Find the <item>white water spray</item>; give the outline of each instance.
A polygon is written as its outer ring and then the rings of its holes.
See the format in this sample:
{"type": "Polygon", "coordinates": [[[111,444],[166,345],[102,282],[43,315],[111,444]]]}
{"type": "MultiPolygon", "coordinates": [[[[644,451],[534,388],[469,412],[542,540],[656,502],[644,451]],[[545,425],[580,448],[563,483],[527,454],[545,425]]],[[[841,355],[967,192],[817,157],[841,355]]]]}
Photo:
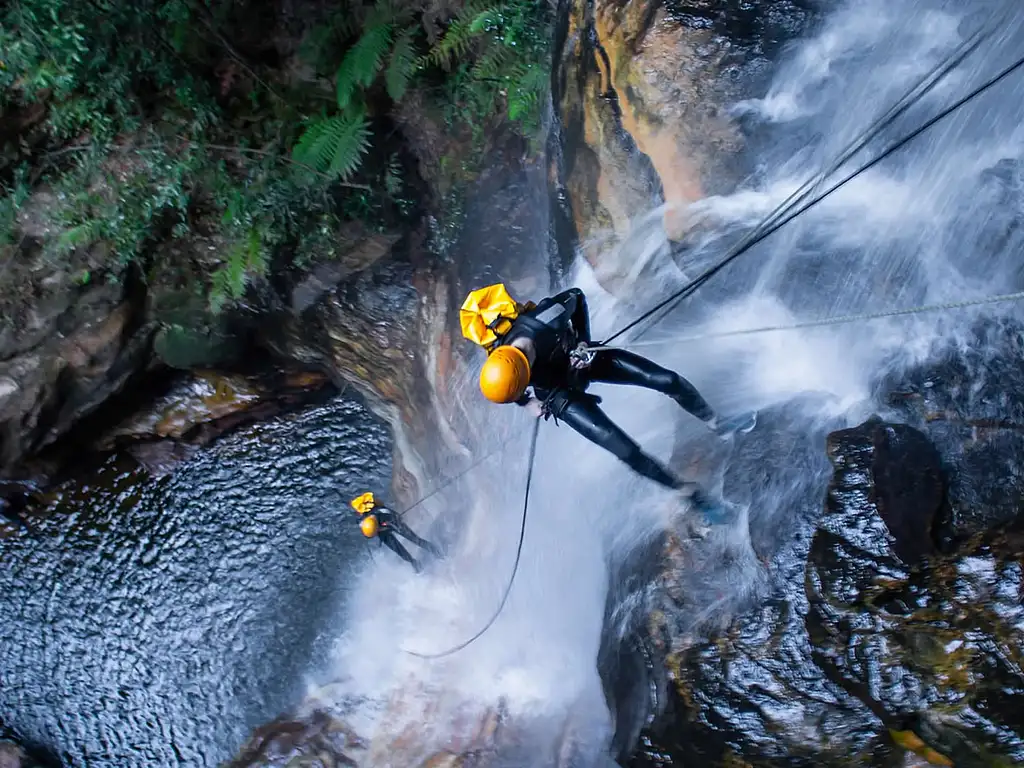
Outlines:
{"type": "MultiPolygon", "coordinates": [[[[708,483],[740,505],[740,517],[695,551],[692,571],[678,575],[692,601],[692,630],[723,624],[767,590],[779,563],[797,558],[788,536],[820,511],[827,466],[821,444],[828,427],[856,423],[875,408],[871,383],[889,368],[920,361],[982,314],[1020,312],[1015,304],[862,324],[673,345],[671,338],[953,300],[1021,289],[1020,259],[1010,238],[994,245],[990,233],[1008,229],[1012,212],[991,189],[990,168],[1009,160],[1018,185],[1024,86],[1015,77],[761,244],[719,275],[648,337],[666,342],[643,352],[690,379],[720,411],[785,409],[786,418],[764,418],[739,455],[727,446],[705,474],[708,483]],[[771,563],[755,557],[751,543],[770,541],[771,563]],[[756,463],[758,478],[740,471],[756,463]]],[[[568,711],[592,725],[586,735],[598,749],[608,742],[611,726],[596,663],[604,622],[609,565],[667,523],[673,509],[669,497],[563,426],[542,425],[522,563],[505,609],[485,636],[453,656],[436,660],[415,659],[402,649],[433,653],[459,643],[479,629],[492,613],[509,578],[518,533],[530,416],[516,408],[497,409],[473,398],[473,381],[466,379],[466,409],[493,439],[517,444],[429,503],[411,522],[454,515],[465,522],[460,541],[445,562],[419,577],[386,551],[363,574],[367,585],[352,605],[347,631],[338,644],[337,664],[345,695],[379,702],[402,690],[407,711],[363,708],[359,730],[369,737],[417,722],[424,749],[442,744],[460,707],[483,710],[503,699],[514,721],[559,723],[568,711]],[[413,692],[441,705],[424,720],[427,703],[408,704],[413,692]]],[[[721,234],[752,225],[815,172],[971,32],[985,3],[856,1],[840,6],[813,38],[795,46],[765,96],[736,105],[770,137],[758,160],[769,171],[729,196],[702,200],[690,213],[713,217],[721,234]]],[[[607,412],[655,455],[665,458],[680,441],[697,459],[708,442],[702,427],[655,393],[595,385],[607,412]]],[[[976,53],[883,137],[888,141],[932,114],[1010,60],[1024,39],[1017,21],[976,53]]],[[[653,264],[666,254],[664,233],[650,234],[661,216],[637,211],[638,233],[622,247],[636,247],[634,278],[650,263],[676,282],[692,271],[687,264],[653,264]]],[[[602,338],[629,319],[582,265],[572,279],[589,293],[595,338],[602,338]]],[[[634,593],[616,616],[620,631],[644,602],[634,593]]],[[[710,242],[687,260],[712,261],[721,249],[710,242]]],[[[878,150],[876,141],[854,164],[878,150]]]]}

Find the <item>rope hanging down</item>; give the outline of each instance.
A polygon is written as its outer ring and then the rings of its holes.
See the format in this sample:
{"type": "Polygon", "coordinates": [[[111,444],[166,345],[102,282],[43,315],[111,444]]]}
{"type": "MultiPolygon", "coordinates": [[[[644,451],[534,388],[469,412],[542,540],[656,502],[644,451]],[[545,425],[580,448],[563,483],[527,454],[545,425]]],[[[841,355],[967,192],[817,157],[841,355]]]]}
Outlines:
{"type": "MultiPolygon", "coordinates": [[[[685,343],[711,339],[836,325],[923,313],[932,311],[949,310],[988,304],[1024,300],[1024,291],[1014,293],[961,301],[919,306],[879,312],[839,316],[795,323],[705,334],[676,338],[666,338],[648,341],[632,342],[631,347],[659,346],[668,344],[685,343]]],[[[589,348],[595,351],[618,348],[599,346],[589,348]]]]}
{"type": "MultiPolygon", "coordinates": [[[[1022,57],[959,100],[892,144],[884,151],[806,203],[779,220],[772,221],[777,215],[774,211],[736,248],[718,263],[710,268],[686,285],[607,338],[601,345],[606,345],[664,308],[669,306],[669,311],[680,301],[686,298],[735,259],[791,221],[816,205],[836,191],[904,146],[915,138],[989,89],[1024,65],[1024,57],[1022,57]],[[772,222],[767,227],[764,222],[772,222]]],[[[638,339],[666,315],[662,315],[656,322],[637,335],[638,339]]]]}
{"type": "Polygon", "coordinates": [[[497,609],[481,629],[467,640],[443,652],[434,654],[428,654],[405,650],[408,654],[425,659],[437,659],[452,655],[465,648],[481,637],[496,621],[502,612],[509,596],[517,574],[524,542],[533,472],[534,467],[538,434],[541,419],[534,419],[528,456],[528,465],[519,538],[514,563],[510,576],[497,609]]]}

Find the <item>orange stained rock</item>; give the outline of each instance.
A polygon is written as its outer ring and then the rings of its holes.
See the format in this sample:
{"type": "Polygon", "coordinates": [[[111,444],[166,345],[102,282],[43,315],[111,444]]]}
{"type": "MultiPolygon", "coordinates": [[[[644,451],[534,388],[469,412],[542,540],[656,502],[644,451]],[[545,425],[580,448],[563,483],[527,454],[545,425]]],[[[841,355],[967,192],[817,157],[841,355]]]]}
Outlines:
{"type": "Polygon", "coordinates": [[[677,78],[685,62],[680,59],[692,50],[684,40],[685,30],[665,23],[664,11],[660,9],[649,31],[636,38],[641,22],[636,16],[645,12],[644,4],[630,3],[623,7],[611,5],[596,10],[594,24],[600,44],[608,58],[606,63],[600,52],[595,53],[604,91],[614,90],[619,106],[622,127],[631,135],[639,150],[649,158],[660,179],[667,208],[664,217],[665,232],[672,239],[680,239],[689,227],[684,207],[704,197],[698,168],[684,150],[686,143],[682,135],[687,128],[678,121],[681,105],[668,103],[681,97],[680,89],[663,86],[677,78]]]}
{"type": "Polygon", "coordinates": [[[248,408],[262,397],[262,392],[258,387],[239,377],[229,377],[211,372],[197,372],[187,391],[176,396],[168,402],[153,430],[156,435],[163,437],[180,437],[195,425],[220,418],[248,408]]]}
{"type": "Polygon", "coordinates": [[[909,730],[899,731],[890,729],[889,733],[894,742],[901,747],[918,755],[923,758],[931,765],[946,766],[950,768],[955,765],[952,760],[928,746],[917,734],[909,730]]]}

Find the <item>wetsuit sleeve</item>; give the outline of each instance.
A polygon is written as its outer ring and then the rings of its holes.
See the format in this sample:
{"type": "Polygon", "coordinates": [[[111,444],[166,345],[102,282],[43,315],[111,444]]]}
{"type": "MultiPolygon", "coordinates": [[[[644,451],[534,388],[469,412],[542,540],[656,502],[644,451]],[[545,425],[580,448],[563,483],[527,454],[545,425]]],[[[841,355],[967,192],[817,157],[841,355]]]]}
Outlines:
{"type": "Polygon", "coordinates": [[[579,341],[591,342],[589,312],[586,296],[582,290],[574,287],[566,290],[554,298],[564,305],[569,313],[572,327],[579,341]]]}
{"type": "Polygon", "coordinates": [[[515,404],[519,406],[524,406],[528,405],[533,398],[531,394],[525,392],[520,398],[514,401],[515,404]]]}

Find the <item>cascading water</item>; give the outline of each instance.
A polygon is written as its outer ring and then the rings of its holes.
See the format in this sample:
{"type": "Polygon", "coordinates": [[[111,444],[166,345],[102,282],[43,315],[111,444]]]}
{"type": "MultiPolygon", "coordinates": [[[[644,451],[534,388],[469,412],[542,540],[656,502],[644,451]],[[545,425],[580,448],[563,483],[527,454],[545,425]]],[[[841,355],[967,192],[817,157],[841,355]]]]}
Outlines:
{"type": "MultiPolygon", "coordinates": [[[[1013,304],[831,327],[677,343],[673,338],[1005,293],[1021,288],[1021,262],[1010,224],[1021,210],[1006,206],[1023,150],[1019,77],[990,92],[745,255],[644,338],[645,353],[689,377],[722,412],[760,408],[762,424],[737,450],[710,442],[698,424],[656,394],[597,386],[607,411],[649,450],[664,457],[672,448],[674,421],[676,453],[699,464],[696,476],[738,505],[741,514],[696,549],[691,570],[679,576],[693,610],[686,620],[693,632],[722,625],[780,579],[799,579],[829,471],[822,448],[827,430],[858,422],[883,406],[873,399],[873,384],[889,371],[920,361],[960,336],[978,317],[1020,312],[1013,304]]],[[[591,724],[585,739],[596,756],[608,742],[610,723],[595,661],[602,629],[626,634],[629,613],[642,613],[642,600],[633,592],[614,626],[603,626],[608,568],[668,523],[676,504],[567,429],[542,425],[523,559],[507,606],[490,631],[470,647],[446,659],[422,661],[401,651],[439,652],[476,632],[496,606],[512,565],[520,512],[528,416],[476,405],[467,380],[467,406],[492,439],[513,442],[514,447],[456,490],[431,503],[433,515],[463,517],[466,528],[446,564],[417,579],[389,561],[375,580],[394,600],[371,593],[353,607],[349,630],[339,644],[338,668],[351,675],[348,692],[371,697],[416,680],[428,690],[454,691],[459,706],[505,700],[515,721],[558,721],[567,710],[591,724]],[[365,648],[379,650],[367,664],[365,648]]],[[[677,287],[719,257],[732,232],[754,225],[803,181],[814,174],[995,11],[989,5],[928,2],[896,5],[879,1],[838,4],[813,36],[790,50],[766,94],[734,105],[735,114],[745,122],[758,171],[733,194],[703,200],[689,212],[713,222],[714,236],[673,263],[663,235],[650,232],[661,216],[637,211],[642,228],[619,249],[618,263],[635,265],[634,277],[677,287]]],[[[841,171],[854,167],[1015,58],[1024,39],[1020,21],[1010,22],[841,171]]],[[[600,338],[630,319],[580,266],[572,280],[590,295],[595,337],[600,338]]],[[[400,729],[392,712],[385,721],[363,723],[366,731],[400,729]]],[[[448,722],[433,709],[441,741],[448,722]]]]}
{"type": "MultiPolygon", "coordinates": [[[[3,669],[0,718],[77,765],[208,765],[227,756],[247,729],[285,706],[293,673],[310,654],[311,635],[343,601],[324,594],[354,573],[361,589],[345,596],[341,633],[328,666],[311,677],[341,681],[318,694],[338,704],[359,733],[382,746],[369,764],[411,765],[502,699],[523,752],[506,757],[514,765],[548,764],[569,718],[581,765],[606,765],[621,700],[606,701],[599,660],[603,648],[629,636],[653,591],[643,580],[617,584],[623,561],[654,540],[680,510],[677,502],[565,428],[542,423],[522,560],[506,606],[489,631],[466,649],[442,659],[421,659],[404,652],[438,653],[467,639],[492,616],[511,573],[522,509],[530,415],[483,404],[472,373],[454,385],[477,432],[463,437],[477,456],[508,447],[410,514],[411,526],[449,546],[449,556],[419,577],[384,549],[368,556],[348,526],[344,501],[380,477],[388,447],[365,415],[338,404],[305,413],[296,423],[253,428],[210,449],[169,481],[130,482],[65,505],[80,513],[48,520],[44,532],[60,534],[59,543],[36,551],[29,542],[4,545],[4,594],[12,629],[7,644],[24,650],[22,660],[3,669]],[[412,746],[384,755],[407,725],[413,728],[412,746]],[[342,448],[373,433],[369,451],[352,458],[342,448]],[[338,491],[316,503],[326,477],[338,491]],[[269,567],[275,552],[287,554],[290,565],[269,567]]],[[[1021,213],[1021,79],[1013,77],[749,252],[642,339],[644,353],[690,378],[721,412],[760,408],[760,426],[740,442],[721,443],[660,395],[596,385],[608,413],[657,456],[677,455],[688,471],[739,506],[739,518],[693,549],[687,569],[675,575],[689,601],[682,625],[696,636],[748,609],[781,582],[799,582],[829,470],[822,448],[826,432],[883,407],[873,398],[876,380],[960,340],[977,317],[1020,312],[1013,304],[867,323],[680,343],[678,337],[1016,291],[1022,282],[1016,219],[1021,213]]],[[[636,283],[635,305],[652,305],[660,295],[641,295],[652,283],[671,291],[720,257],[725,247],[822,166],[994,10],[985,2],[852,0],[829,9],[819,28],[785,54],[766,92],[732,106],[746,130],[753,174],[736,191],[692,206],[713,232],[674,262],[660,228],[661,212],[636,211],[637,228],[616,254],[636,283]]],[[[1022,22],[1012,20],[871,147],[901,134],[1008,62],[1023,46],[1022,22]]],[[[633,319],[580,264],[568,279],[589,293],[596,339],[633,319]]]]}

